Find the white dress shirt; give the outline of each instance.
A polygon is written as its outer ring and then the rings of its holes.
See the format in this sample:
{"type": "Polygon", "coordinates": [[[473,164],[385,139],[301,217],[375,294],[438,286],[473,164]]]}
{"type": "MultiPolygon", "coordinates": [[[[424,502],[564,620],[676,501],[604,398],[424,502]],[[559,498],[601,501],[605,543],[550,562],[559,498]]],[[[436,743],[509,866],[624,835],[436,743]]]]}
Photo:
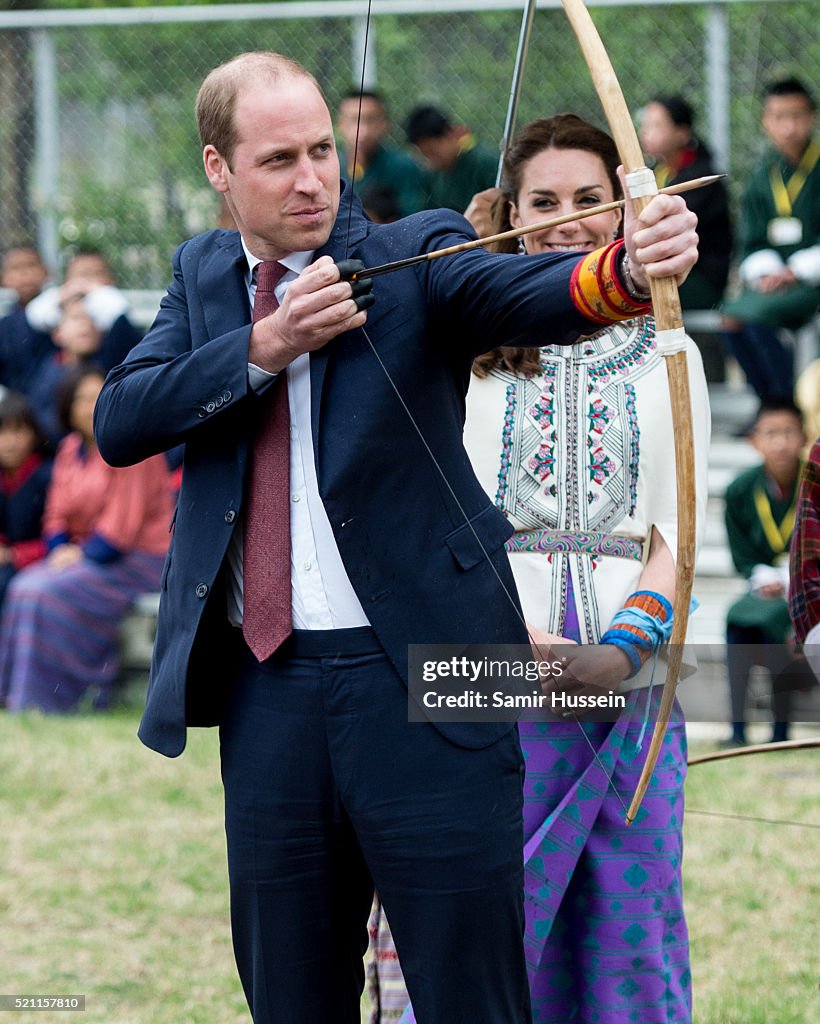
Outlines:
{"type": "MultiPolygon", "coordinates": [[[[308,352],[296,358],[287,368],[290,421],[290,516],[292,615],[294,629],[334,629],[370,625],[347,574],[319,493],[315,463],[311,422],[310,358],[308,352]]],[[[243,605],[242,578],[244,525],[241,519],[235,529],[228,551],[228,616],[233,625],[241,626],[243,605]]],[[[313,252],[296,252],[279,261],[289,269],[274,289],[277,301],[282,302],[288,286],[312,262],[313,252]]],[[[278,376],[249,362],[248,370],[251,387],[259,393],[278,376]]],[[[255,300],[256,286],[256,267],[261,261],[248,250],[243,239],[242,243],[248,263],[246,282],[251,308],[255,300]]]]}

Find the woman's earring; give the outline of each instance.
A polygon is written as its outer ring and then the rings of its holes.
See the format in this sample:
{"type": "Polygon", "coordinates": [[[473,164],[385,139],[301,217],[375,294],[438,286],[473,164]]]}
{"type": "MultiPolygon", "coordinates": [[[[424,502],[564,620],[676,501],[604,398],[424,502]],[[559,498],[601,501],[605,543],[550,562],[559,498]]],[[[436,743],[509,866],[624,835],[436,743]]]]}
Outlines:
{"type": "Polygon", "coordinates": [[[522,237],[517,238],[517,246],[519,254],[526,254],[527,250],[524,241],[522,237]]]}

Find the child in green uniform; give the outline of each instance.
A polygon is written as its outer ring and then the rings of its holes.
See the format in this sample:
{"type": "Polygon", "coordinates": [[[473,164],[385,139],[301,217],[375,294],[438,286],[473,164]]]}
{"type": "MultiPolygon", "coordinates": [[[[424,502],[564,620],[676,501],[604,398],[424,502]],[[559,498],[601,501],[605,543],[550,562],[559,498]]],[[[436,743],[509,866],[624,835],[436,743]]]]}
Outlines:
{"type": "Polygon", "coordinates": [[[744,472],[727,489],[725,499],[725,523],[735,569],[749,581],[749,592],[731,606],[727,616],[727,661],[732,707],[732,743],[745,744],[745,701],[751,665],[763,664],[772,675],[773,741],[787,739],[791,682],[784,674],[792,659],[788,643],[791,635],[788,602],[788,561],[801,469],[801,453],[805,440],[801,412],[790,399],[763,401],[747,438],[760,455],[762,463],[744,472]]]}
{"type": "Polygon", "coordinates": [[[815,103],[807,89],[797,80],[790,79],[771,84],[766,93],[761,123],[774,148],[753,172],[742,201],[742,261],[739,268],[742,285],[741,294],[724,305],[724,344],[742,367],[750,384],[760,397],[793,395],[793,354],[777,334],[781,328],[794,330],[809,322],[820,304],[820,140],[814,139],[815,103]]]}

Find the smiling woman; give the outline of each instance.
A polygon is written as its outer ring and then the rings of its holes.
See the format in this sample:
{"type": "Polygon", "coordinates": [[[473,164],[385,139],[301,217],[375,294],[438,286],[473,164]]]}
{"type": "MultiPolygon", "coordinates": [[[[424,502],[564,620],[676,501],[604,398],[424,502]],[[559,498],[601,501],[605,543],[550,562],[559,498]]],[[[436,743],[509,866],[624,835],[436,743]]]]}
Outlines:
{"type": "MultiPolygon", "coordinates": [[[[534,1019],[610,1024],[663,1020],[683,1024],[692,1020],[687,930],[682,905],[681,864],[685,726],[679,705],[674,708],[663,762],[637,822],[627,828],[619,795],[633,792],[647,756],[649,721],[657,716],[657,691],[651,692],[655,655],[671,627],[677,529],[676,487],[667,375],[650,316],[602,328],[572,349],[552,344],[546,330],[538,348],[500,348],[476,359],[467,404],[464,442],[480,483],[517,532],[506,544],[536,656],[558,643],[574,678],[595,678],[614,693],[610,722],[519,722],[526,767],[524,794],[526,955],[534,1019]]],[[[609,136],[572,114],[535,121],[521,129],[505,158],[502,191],[496,202],[494,230],[522,226],[620,198],[619,157],[609,136]]],[[[582,290],[620,231],[620,210],[532,233],[498,247],[530,254],[570,251],[584,255],[575,279],[582,290]]],[[[705,380],[697,350],[689,343],[697,448],[699,521],[704,519],[709,410],[705,380]]],[[[384,967],[391,970],[389,940],[383,918],[374,941],[384,967]]],[[[403,993],[379,993],[382,1011],[397,1020],[403,993]]],[[[407,1007],[402,1024],[414,1018],[407,1007]]],[[[627,294],[613,301],[637,301],[627,294]]]]}

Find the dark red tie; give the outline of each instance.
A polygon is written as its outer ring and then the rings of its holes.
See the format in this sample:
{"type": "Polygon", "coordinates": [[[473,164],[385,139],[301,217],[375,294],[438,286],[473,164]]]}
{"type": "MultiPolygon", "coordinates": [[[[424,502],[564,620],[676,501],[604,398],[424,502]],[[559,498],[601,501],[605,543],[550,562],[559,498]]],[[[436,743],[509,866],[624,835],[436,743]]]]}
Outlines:
{"type": "MultiPolygon", "coordinates": [[[[251,465],[244,524],[243,577],[243,634],[248,647],[260,662],[268,658],[292,632],[290,552],[290,517],[289,486],[290,426],[286,370],[283,370],[263,396],[264,405],[252,446],[251,465]]],[[[288,269],[278,262],[268,261],[258,265],[253,322],[269,315],[279,307],[273,290],[288,269]]]]}

